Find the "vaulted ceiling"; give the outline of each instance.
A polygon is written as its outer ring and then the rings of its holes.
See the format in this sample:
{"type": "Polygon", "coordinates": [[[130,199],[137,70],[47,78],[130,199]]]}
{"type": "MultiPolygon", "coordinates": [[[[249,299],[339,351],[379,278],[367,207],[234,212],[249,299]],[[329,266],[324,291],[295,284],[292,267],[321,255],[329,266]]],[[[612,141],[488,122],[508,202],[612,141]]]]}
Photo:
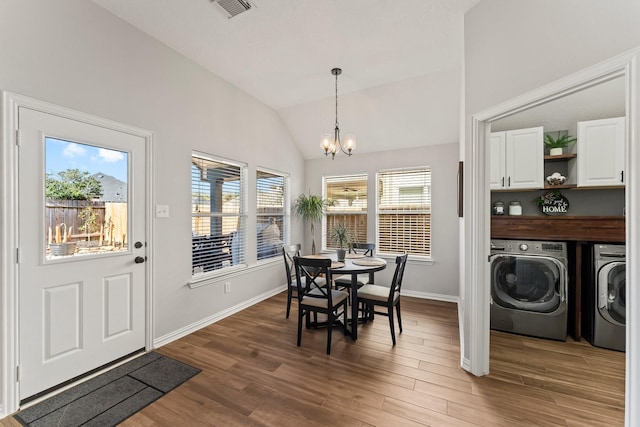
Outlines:
{"type": "Polygon", "coordinates": [[[230,19],[218,5],[209,0],[92,0],[97,4],[276,110],[306,159],[322,156],[319,144],[320,134],[333,131],[335,117],[335,78],[330,71],[335,66],[344,69],[338,80],[338,117],[342,131],[356,133],[359,153],[434,144],[457,142],[458,138],[464,13],[480,0],[249,0],[253,8],[230,19]]]}

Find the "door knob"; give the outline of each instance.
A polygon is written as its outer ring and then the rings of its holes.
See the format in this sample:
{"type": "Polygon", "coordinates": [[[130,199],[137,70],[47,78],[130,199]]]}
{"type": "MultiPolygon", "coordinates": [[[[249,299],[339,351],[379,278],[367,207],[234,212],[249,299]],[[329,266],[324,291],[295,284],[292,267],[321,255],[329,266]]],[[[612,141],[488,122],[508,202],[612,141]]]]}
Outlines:
{"type": "Polygon", "coordinates": [[[141,256],[137,256],[134,261],[136,261],[134,262],[138,264],[140,263],[144,263],[146,260],[146,258],[141,256]]]}

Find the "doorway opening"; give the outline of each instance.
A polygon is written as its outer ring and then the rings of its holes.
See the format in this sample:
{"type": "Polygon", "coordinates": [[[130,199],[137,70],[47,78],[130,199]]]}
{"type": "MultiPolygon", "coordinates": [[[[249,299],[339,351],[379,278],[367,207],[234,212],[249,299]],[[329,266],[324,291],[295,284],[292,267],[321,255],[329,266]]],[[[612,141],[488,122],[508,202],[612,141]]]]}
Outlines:
{"type": "MultiPolygon", "coordinates": [[[[640,185],[640,175],[636,173],[640,160],[636,151],[640,133],[637,127],[637,118],[640,107],[639,80],[637,67],[640,56],[640,49],[630,52],[611,59],[473,116],[471,128],[471,144],[465,155],[468,170],[472,171],[474,179],[467,182],[468,215],[465,219],[466,243],[465,255],[467,267],[464,274],[465,312],[463,339],[468,350],[463,355],[463,367],[476,375],[489,374],[490,288],[489,256],[491,203],[489,187],[489,155],[488,144],[492,123],[499,120],[620,77],[625,80],[626,140],[626,187],[624,208],[626,212],[626,234],[627,258],[637,259],[640,252],[640,240],[637,235],[635,220],[639,207],[637,189],[640,185]]],[[[627,336],[625,412],[628,426],[640,423],[640,413],[632,403],[639,400],[637,384],[631,386],[632,379],[637,382],[640,363],[637,356],[638,342],[637,330],[639,325],[636,313],[640,310],[640,295],[632,291],[627,296],[627,336]]],[[[627,283],[636,283],[640,274],[640,265],[627,264],[627,283]]]]}

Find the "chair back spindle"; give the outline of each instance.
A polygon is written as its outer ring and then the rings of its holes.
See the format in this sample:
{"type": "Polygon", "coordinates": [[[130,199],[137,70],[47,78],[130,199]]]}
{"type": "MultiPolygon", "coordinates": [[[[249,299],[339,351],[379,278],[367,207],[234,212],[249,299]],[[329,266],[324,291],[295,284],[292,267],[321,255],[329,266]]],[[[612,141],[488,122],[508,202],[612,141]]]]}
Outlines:
{"type": "Polygon", "coordinates": [[[287,299],[286,318],[288,318],[290,313],[291,301],[293,296],[293,292],[297,292],[298,287],[295,279],[294,278],[295,274],[294,270],[294,257],[300,256],[301,248],[301,244],[295,244],[291,245],[283,245],[282,249],[284,261],[287,284],[287,299]]]}

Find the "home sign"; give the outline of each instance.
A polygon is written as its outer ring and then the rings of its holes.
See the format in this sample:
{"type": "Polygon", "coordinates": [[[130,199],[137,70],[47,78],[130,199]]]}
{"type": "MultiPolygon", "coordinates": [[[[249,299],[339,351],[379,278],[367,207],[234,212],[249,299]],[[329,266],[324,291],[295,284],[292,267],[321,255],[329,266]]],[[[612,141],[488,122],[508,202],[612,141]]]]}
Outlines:
{"type": "Polygon", "coordinates": [[[564,215],[568,213],[569,207],[569,203],[568,199],[557,190],[547,192],[536,200],[540,210],[543,214],[552,216],[559,215],[564,215]]]}

